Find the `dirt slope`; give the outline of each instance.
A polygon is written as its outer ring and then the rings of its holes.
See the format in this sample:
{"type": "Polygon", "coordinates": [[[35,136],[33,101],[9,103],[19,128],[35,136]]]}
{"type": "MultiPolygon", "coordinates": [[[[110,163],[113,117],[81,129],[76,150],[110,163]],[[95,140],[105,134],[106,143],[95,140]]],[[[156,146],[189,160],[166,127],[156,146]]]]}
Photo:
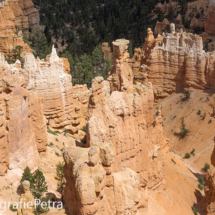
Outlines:
{"type": "Polygon", "coordinates": [[[184,157],[185,153],[189,153],[195,148],[195,156],[191,156],[189,160],[190,164],[199,170],[201,170],[206,162],[210,164],[210,158],[214,146],[214,142],[215,130],[214,131],[215,120],[213,116],[213,109],[211,105],[215,100],[215,96],[210,92],[212,91],[207,92],[198,90],[194,90],[191,94],[190,99],[186,100],[182,100],[183,94],[174,94],[167,98],[163,100],[159,101],[155,108],[155,113],[157,107],[161,108],[164,121],[164,135],[170,139],[170,149],[176,152],[182,157],[184,157]],[[186,128],[190,131],[188,136],[182,139],[180,135],[181,130],[180,129],[182,117],[184,117],[186,128]]]}

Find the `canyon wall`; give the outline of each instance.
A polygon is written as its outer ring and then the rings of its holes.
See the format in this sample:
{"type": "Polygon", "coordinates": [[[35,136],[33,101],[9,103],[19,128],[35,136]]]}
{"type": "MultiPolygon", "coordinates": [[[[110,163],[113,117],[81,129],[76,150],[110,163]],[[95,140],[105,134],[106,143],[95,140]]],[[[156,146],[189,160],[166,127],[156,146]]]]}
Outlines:
{"type": "Polygon", "coordinates": [[[108,79],[108,81],[104,81],[103,77],[96,77],[92,82],[92,93],[89,103],[87,129],[87,141],[86,148],[72,147],[66,147],[64,151],[66,187],[64,191],[65,205],[68,214],[125,214],[129,213],[138,214],[147,214],[148,189],[157,190],[162,191],[165,187],[165,182],[163,179],[165,172],[165,167],[163,161],[163,157],[168,149],[168,141],[163,135],[162,119],[160,111],[155,121],[153,117],[153,107],[154,97],[151,83],[139,84],[133,85],[132,71],[128,64],[128,59],[129,55],[127,50],[129,41],[122,39],[113,42],[114,58],[114,66],[108,79]]]}
{"type": "Polygon", "coordinates": [[[174,24],[170,24],[171,33],[165,33],[156,39],[151,36],[152,33],[149,28],[145,44],[142,50],[135,51],[134,57],[129,64],[133,70],[134,78],[134,82],[144,83],[149,81],[152,82],[154,93],[156,98],[163,98],[174,92],[183,92],[184,88],[207,89],[214,87],[215,70],[214,65],[214,52],[205,53],[203,49],[202,37],[189,33],[181,31],[182,32],[175,32],[175,28],[174,24]],[[150,43],[148,38],[151,38],[150,43]]]}

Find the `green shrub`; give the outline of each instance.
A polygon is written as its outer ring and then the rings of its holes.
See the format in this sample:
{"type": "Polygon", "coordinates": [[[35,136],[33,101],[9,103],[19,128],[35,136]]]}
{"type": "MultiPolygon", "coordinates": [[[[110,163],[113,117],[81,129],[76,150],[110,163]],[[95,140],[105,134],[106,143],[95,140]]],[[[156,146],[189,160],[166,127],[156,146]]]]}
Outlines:
{"type": "Polygon", "coordinates": [[[55,152],[55,155],[59,157],[60,157],[59,153],[57,152],[55,152]]]}
{"type": "Polygon", "coordinates": [[[86,126],[83,126],[80,130],[84,131],[85,133],[86,131],[86,126]]]}
{"type": "Polygon", "coordinates": [[[18,210],[16,207],[16,205],[10,205],[10,208],[9,209],[13,212],[17,212],[18,210]]]}
{"type": "Polygon", "coordinates": [[[191,207],[192,210],[194,214],[195,215],[199,214],[198,213],[197,209],[195,207],[191,207]]]}
{"type": "Polygon", "coordinates": [[[204,179],[201,177],[199,177],[198,180],[199,184],[204,185],[205,183],[204,179]]]}
{"type": "Polygon", "coordinates": [[[59,141],[56,137],[55,141],[59,142],[59,141]]]}
{"type": "Polygon", "coordinates": [[[57,177],[54,178],[58,181],[57,187],[57,191],[61,193],[62,193],[64,184],[64,170],[63,172],[64,163],[59,162],[57,166],[56,167],[56,173],[57,177]]]}
{"type": "Polygon", "coordinates": [[[198,188],[201,190],[205,189],[204,188],[204,185],[200,184],[198,184],[198,188]]]}
{"type": "Polygon", "coordinates": [[[206,117],[206,112],[205,112],[202,118],[203,121],[206,117]]]}
{"type": "Polygon", "coordinates": [[[186,126],[184,122],[184,117],[182,117],[181,125],[180,130],[181,128],[181,137],[184,138],[187,136],[188,136],[189,131],[190,133],[189,129],[186,129],[186,126]]]}
{"type": "Polygon", "coordinates": [[[157,110],[155,115],[158,116],[159,112],[159,107],[156,107],[156,111],[157,110]]]}
{"type": "Polygon", "coordinates": [[[201,110],[198,110],[197,115],[200,115],[201,114],[201,110]]]}
{"type": "Polygon", "coordinates": [[[54,145],[51,141],[50,144],[47,146],[51,147],[54,146],[54,145]]]}
{"type": "Polygon", "coordinates": [[[208,123],[208,124],[212,123],[212,122],[211,118],[208,123]]]}
{"type": "Polygon", "coordinates": [[[204,166],[205,170],[206,171],[210,169],[210,165],[207,163],[206,162],[204,166]]]}
{"type": "Polygon", "coordinates": [[[195,150],[194,148],[191,152],[191,153],[194,157],[195,154],[195,152],[194,154],[195,150]]]}
{"type": "Polygon", "coordinates": [[[184,97],[187,101],[190,97],[190,93],[188,89],[187,91],[185,91],[184,97]]]}
{"type": "Polygon", "coordinates": [[[190,154],[188,153],[186,153],[185,156],[186,159],[189,159],[190,158],[190,154]]]}
{"type": "Polygon", "coordinates": [[[55,135],[62,134],[58,131],[53,131],[49,129],[48,128],[47,132],[53,135],[55,135]]]}
{"type": "Polygon", "coordinates": [[[171,159],[171,161],[175,164],[177,163],[173,160],[175,159],[171,159]]]}

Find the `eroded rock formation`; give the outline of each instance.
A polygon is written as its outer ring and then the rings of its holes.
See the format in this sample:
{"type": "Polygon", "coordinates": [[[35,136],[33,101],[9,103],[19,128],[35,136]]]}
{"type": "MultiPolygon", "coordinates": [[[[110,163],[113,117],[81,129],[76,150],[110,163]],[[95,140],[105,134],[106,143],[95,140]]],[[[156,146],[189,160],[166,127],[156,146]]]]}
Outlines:
{"type": "Polygon", "coordinates": [[[22,187],[23,193],[20,198],[20,206],[19,204],[17,215],[25,215],[25,214],[29,215],[33,215],[34,213],[33,214],[34,208],[34,198],[30,190],[30,182],[28,181],[23,181],[22,183],[22,187]]]}
{"type": "Polygon", "coordinates": [[[165,31],[166,30],[168,25],[170,25],[170,24],[167,18],[166,18],[161,22],[157,21],[156,24],[155,28],[154,29],[154,33],[155,35],[162,34],[164,30],[165,31]]]}
{"type": "Polygon", "coordinates": [[[113,68],[112,69],[110,75],[108,79],[110,83],[110,88],[111,94],[113,91],[132,92],[133,78],[132,71],[128,63],[128,59],[129,55],[128,50],[129,41],[124,39],[120,39],[113,42],[114,58],[113,68]]]}
{"type": "Polygon", "coordinates": [[[114,148],[112,143],[103,143],[95,143],[92,147],[85,149],[84,148],[72,147],[66,148],[64,152],[64,158],[66,163],[64,168],[65,170],[65,176],[67,180],[67,183],[64,195],[66,202],[66,208],[67,214],[120,214],[124,214],[131,213],[136,214],[139,209],[145,207],[139,187],[139,181],[138,174],[124,165],[121,168],[121,172],[113,173],[111,169],[111,166],[114,161],[114,148]]]}
{"type": "Polygon", "coordinates": [[[132,74],[131,70],[128,65],[128,55],[127,50],[129,41],[123,40],[118,40],[113,42],[114,52],[114,66],[108,81],[104,81],[103,77],[96,77],[92,83],[92,93],[90,100],[88,113],[87,132],[87,148],[81,148],[75,147],[65,148],[64,152],[66,185],[65,192],[66,209],[68,214],[125,214],[129,213],[138,214],[147,214],[148,189],[157,190],[163,190],[165,183],[163,179],[165,172],[163,160],[164,153],[168,150],[168,142],[163,135],[162,118],[160,112],[155,120],[153,118],[153,107],[154,97],[151,83],[139,84],[133,85],[132,74]]]}
{"type": "Polygon", "coordinates": [[[151,31],[148,31],[148,35],[146,39],[146,42],[142,50],[135,50],[134,58],[130,62],[129,64],[132,68],[134,75],[134,83],[138,82],[142,83],[150,81],[153,85],[154,93],[156,98],[163,98],[174,92],[183,92],[184,87],[185,88],[206,89],[214,86],[214,81],[213,83],[215,73],[214,64],[214,53],[206,53],[203,49],[202,37],[189,33],[181,31],[179,32],[175,32],[174,24],[170,24],[171,33],[166,33],[156,39],[152,38],[151,31]],[[151,38],[151,42],[149,43],[147,38],[151,38]]]}
{"type": "Polygon", "coordinates": [[[106,59],[106,60],[111,58],[112,56],[111,48],[110,48],[108,43],[107,42],[103,42],[105,43],[102,43],[102,50],[103,58],[106,59]]]}
{"type": "Polygon", "coordinates": [[[28,84],[27,89],[37,93],[43,99],[44,103],[44,114],[49,122],[48,123],[51,128],[66,128],[72,132],[73,131],[72,122],[74,114],[73,114],[72,91],[71,75],[65,73],[64,70],[63,60],[58,57],[55,49],[53,46],[52,52],[47,61],[36,59],[33,54],[29,53],[25,55],[25,62],[23,72],[28,78],[28,84]]]}
{"type": "Polygon", "coordinates": [[[89,89],[88,90],[87,85],[76,85],[72,87],[73,93],[73,106],[77,119],[77,121],[74,121],[74,126],[77,130],[83,127],[84,126],[86,126],[87,118],[87,113],[88,109],[89,99],[91,95],[91,93],[89,89]]]}
{"type": "Polygon", "coordinates": [[[39,162],[38,151],[41,153],[45,153],[47,144],[47,138],[46,123],[43,111],[42,99],[38,97],[35,93],[29,91],[24,88],[25,78],[21,71],[21,65],[18,60],[14,65],[9,65],[2,60],[0,65],[1,89],[0,101],[1,123],[1,159],[1,175],[5,175],[7,170],[13,171],[25,168],[27,163],[32,170],[38,168],[39,162]]]}

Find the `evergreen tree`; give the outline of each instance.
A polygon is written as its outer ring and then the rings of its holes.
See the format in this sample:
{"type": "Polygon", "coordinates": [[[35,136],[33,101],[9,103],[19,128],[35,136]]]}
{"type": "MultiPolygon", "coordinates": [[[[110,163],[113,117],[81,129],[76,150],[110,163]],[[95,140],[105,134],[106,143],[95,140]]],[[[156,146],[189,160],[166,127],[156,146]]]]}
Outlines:
{"type": "MultiPolygon", "coordinates": [[[[45,192],[49,191],[48,190],[48,187],[44,177],[43,172],[38,169],[37,169],[32,178],[32,179],[34,186],[32,190],[32,195],[33,193],[34,198],[40,200],[42,202],[47,202],[51,199],[48,197],[44,197],[45,192]]],[[[46,213],[49,211],[48,204],[48,203],[46,208],[43,207],[42,209],[41,205],[38,205],[35,210],[34,213],[36,215],[38,215],[46,213]]]]}
{"type": "Polygon", "coordinates": [[[31,172],[29,167],[27,166],[24,170],[20,183],[20,184],[24,181],[26,180],[30,182],[30,189],[33,189],[34,187],[33,178],[33,174],[31,172]]]}
{"type": "Polygon", "coordinates": [[[56,173],[57,177],[54,178],[58,181],[57,187],[57,191],[61,193],[62,193],[63,189],[64,182],[63,181],[64,177],[63,166],[64,168],[64,163],[59,162],[59,164],[57,164],[56,173]]]}
{"type": "MultiPolygon", "coordinates": [[[[44,197],[45,192],[49,191],[48,190],[48,187],[44,177],[43,172],[38,169],[34,174],[32,174],[29,167],[27,166],[24,171],[20,183],[21,183],[26,180],[28,180],[30,183],[30,189],[34,198],[35,199],[42,202],[47,202],[50,200],[50,197],[44,197]]],[[[49,203],[47,203],[47,207],[41,207],[41,205],[38,205],[35,210],[33,214],[38,215],[46,213],[49,211],[48,204],[49,203]]],[[[18,193],[20,193],[21,189],[21,184],[18,188],[18,193]]]]}
{"type": "Polygon", "coordinates": [[[100,45],[96,47],[92,53],[92,60],[93,64],[96,68],[96,73],[98,77],[99,74],[99,70],[98,72],[99,65],[101,68],[103,59],[101,45],[100,45]]]}

